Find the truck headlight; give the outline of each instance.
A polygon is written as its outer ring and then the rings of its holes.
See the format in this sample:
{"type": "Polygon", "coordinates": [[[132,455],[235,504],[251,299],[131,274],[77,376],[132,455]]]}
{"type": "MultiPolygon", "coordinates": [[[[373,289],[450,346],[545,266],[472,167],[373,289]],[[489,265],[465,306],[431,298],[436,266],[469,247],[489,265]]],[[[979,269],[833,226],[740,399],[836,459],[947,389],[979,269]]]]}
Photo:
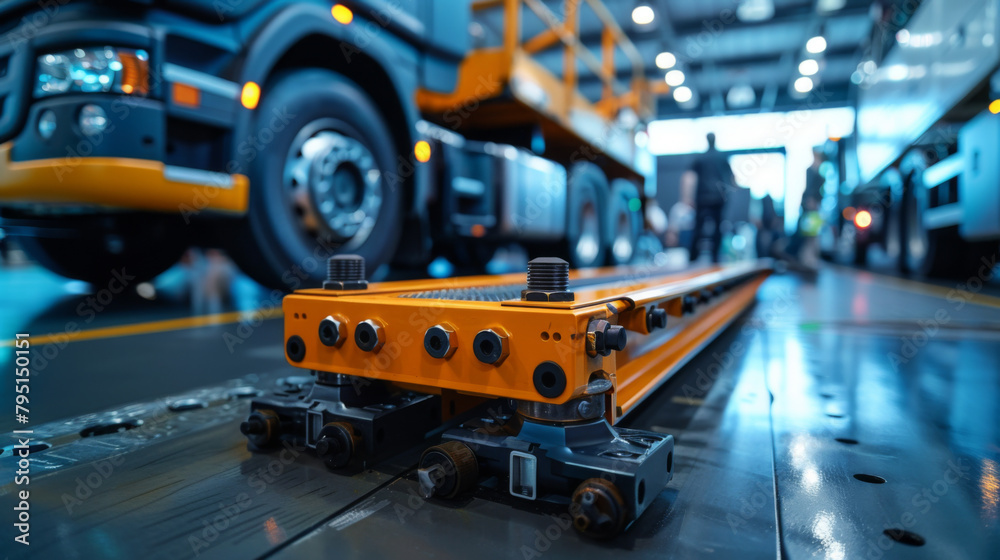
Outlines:
{"type": "Polygon", "coordinates": [[[38,57],[34,95],[40,97],[73,92],[95,92],[102,93],[111,92],[129,94],[147,94],[149,85],[148,53],[142,50],[107,47],[89,47],[54,53],[44,54],[38,57]]]}

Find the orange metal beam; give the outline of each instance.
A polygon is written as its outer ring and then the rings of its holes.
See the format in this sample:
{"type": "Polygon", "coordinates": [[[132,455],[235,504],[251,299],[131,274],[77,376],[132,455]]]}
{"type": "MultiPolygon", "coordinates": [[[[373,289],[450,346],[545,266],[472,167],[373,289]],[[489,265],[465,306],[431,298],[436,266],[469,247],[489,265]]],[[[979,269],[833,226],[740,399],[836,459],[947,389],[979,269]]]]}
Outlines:
{"type": "Polygon", "coordinates": [[[576,300],[568,303],[526,302],[513,298],[500,301],[475,301],[455,298],[470,291],[503,289],[518,294],[525,277],[514,275],[374,284],[366,291],[303,290],[284,298],[285,338],[298,335],[305,343],[305,357],[294,366],[385,380],[435,393],[445,390],[470,396],[562,403],[581,396],[594,375],[607,376],[616,386],[609,396],[609,419],[613,422],[637,404],[675,368],[751,303],[757,287],[769,269],[756,263],[669,274],[662,269],[625,267],[576,272],[572,277],[587,284],[575,291],[576,300]],[[694,315],[671,321],[667,329],[650,333],[645,327],[645,313],[653,306],[674,311],[682,297],[739,281],[743,284],[725,293],[694,315]],[[605,357],[587,351],[588,326],[596,318],[627,327],[635,340],[625,350],[605,357]],[[555,362],[566,375],[566,389],[555,398],[543,398],[533,385],[532,372],[544,361],[555,362]],[[505,337],[506,357],[498,364],[486,364],[476,359],[472,346],[476,333],[489,328],[505,337]],[[432,358],[424,348],[423,337],[429,326],[444,325],[454,332],[457,350],[446,359],[432,358]],[[381,325],[384,344],[375,352],[366,352],[353,342],[356,325],[368,319],[381,325]],[[334,317],[345,326],[345,340],[334,347],[319,343],[319,324],[325,317],[334,317]]]}

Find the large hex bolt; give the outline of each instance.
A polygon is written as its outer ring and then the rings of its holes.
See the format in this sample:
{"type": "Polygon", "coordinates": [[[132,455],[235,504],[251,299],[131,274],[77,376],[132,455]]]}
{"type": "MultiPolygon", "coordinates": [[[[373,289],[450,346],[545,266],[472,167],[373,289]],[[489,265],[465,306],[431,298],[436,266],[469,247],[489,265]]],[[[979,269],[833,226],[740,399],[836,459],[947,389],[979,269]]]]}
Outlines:
{"type": "Polygon", "coordinates": [[[341,318],[332,316],[328,316],[321,321],[318,330],[319,339],[323,345],[330,347],[338,347],[342,345],[346,337],[346,330],[345,321],[341,318]]]}
{"type": "Polygon", "coordinates": [[[528,263],[527,280],[527,288],[521,293],[522,301],[559,302],[570,302],[575,300],[575,294],[568,289],[569,277],[569,264],[564,260],[553,257],[540,257],[532,260],[528,263]]]}
{"type": "Polygon", "coordinates": [[[588,327],[587,338],[587,353],[593,356],[596,355],[608,356],[613,351],[620,351],[625,349],[627,342],[627,336],[624,327],[617,325],[613,325],[603,319],[598,319],[591,321],[588,327]]]}
{"type": "Polygon", "coordinates": [[[380,350],[385,342],[385,328],[381,321],[374,319],[370,319],[360,322],[355,329],[355,341],[359,349],[368,352],[376,352],[380,350]]]}
{"type": "Polygon", "coordinates": [[[667,313],[665,309],[658,307],[651,307],[647,312],[646,318],[647,326],[647,330],[651,332],[656,329],[665,328],[667,325],[667,313]]]}
{"type": "Polygon", "coordinates": [[[323,284],[323,288],[329,290],[365,290],[369,286],[365,278],[365,263],[364,258],[358,255],[335,255],[328,260],[328,278],[323,284]]]}
{"type": "Polygon", "coordinates": [[[425,349],[429,355],[435,358],[444,359],[450,358],[456,351],[458,343],[457,337],[454,328],[446,324],[439,324],[429,328],[425,333],[424,342],[425,349]]]}
{"type": "Polygon", "coordinates": [[[689,314],[694,312],[697,302],[697,298],[692,295],[687,295],[682,298],[682,314],[689,314]]]}
{"type": "Polygon", "coordinates": [[[479,332],[474,339],[473,344],[474,353],[479,361],[488,364],[499,366],[509,354],[508,335],[500,329],[486,329],[479,332]]]}

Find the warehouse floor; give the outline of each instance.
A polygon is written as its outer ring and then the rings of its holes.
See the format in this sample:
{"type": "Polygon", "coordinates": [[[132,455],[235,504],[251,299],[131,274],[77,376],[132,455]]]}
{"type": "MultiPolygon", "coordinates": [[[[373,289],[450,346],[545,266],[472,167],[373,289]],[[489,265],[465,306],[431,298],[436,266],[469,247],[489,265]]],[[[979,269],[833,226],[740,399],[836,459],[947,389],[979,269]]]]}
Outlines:
{"type": "MultiPolygon", "coordinates": [[[[640,519],[620,538],[605,543],[584,539],[569,528],[562,505],[523,501],[483,487],[459,504],[419,499],[412,469],[423,444],[372,470],[349,476],[329,474],[314,458],[288,450],[252,455],[237,428],[249,405],[238,397],[251,388],[301,382],[283,359],[280,320],[273,309],[254,316],[226,312],[210,320],[184,317],[183,307],[130,301],[59,339],[67,321],[81,322],[80,299],[43,303],[24,297],[17,330],[31,332],[40,355],[52,354],[32,382],[34,436],[53,446],[32,455],[32,554],[48,557],[134,557],[155,546],[163,558],[272,556],[286,558],[459,557],[474,551],[479,558],[615,557],[629,550],[648,557],[832,558],[841,559],[990,557],[1000,546],[1000,300],[964,282],[965,291],[830,266],[812,283],[788,275],[771,277],[762,288],[756,304],[624,421],[624,425],[675,435],[675,478],[640,519]],[[81,429],[124,418],[143,419],[142,425],[123,432],[81,439],[81,429]],[[205,408],[176,407],[182,397],[205,408]]],[[[9,476],[0,492],[3,510],[14,506],[9,476]]],[[[14,470],[13,456],[3,453],[0,468],[14,470]]],[[[5,308],[1,319],[12,322],[19,309],[5,308]]],[[[13,400],[12,388],[4,386],[3,398],[13,400]]],[[[2,430],[16,427],[5,415],[2,430]]]]}

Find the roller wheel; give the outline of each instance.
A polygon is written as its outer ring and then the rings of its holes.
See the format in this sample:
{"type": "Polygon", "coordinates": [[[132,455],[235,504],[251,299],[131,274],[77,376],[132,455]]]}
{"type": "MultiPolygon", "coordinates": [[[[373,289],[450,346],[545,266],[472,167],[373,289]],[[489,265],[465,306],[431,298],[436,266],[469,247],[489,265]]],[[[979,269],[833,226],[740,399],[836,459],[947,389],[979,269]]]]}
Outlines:
{"type": "Polygon", "coordinates": [[[353,426],[344,422],[333,422],[324,426],[320,432],[316,445],[317,456],[323,460],[325,465],[331,469],[340,469],[346,467],[351,461],[355,454],[359,438],[355,433],[353,426]]]}
{"type": "Polygon", "coordinates": [[[584,481],[577,487],[572,496],[572,501],[569,510],[575,528],[582,533],[593,538],[604,539],[611,538],[619,534],[625,526],[626,508],[624,501],[620,492],[614,484],[601,478],[592,478],[584,481]]]}
{"type": "Polygon", "coordinates": [[[274,411],[261,409],[253,411],[247,420],[240,425],[241,433],[246,436],[251,444],[258,448],[266,448],[275,444],[278,440],[280,436],[280,421],[278,416],[274,411]]]}
{"type": "Polygon", "coordinates": [[[419,465],[418,474],[422,494],[427,498],[434,496],[451,500],[460,494],[473,488],[479,480],[478,463],[474,453],[466,444],[456,441],[450,441],[429,448],[422,454],[419,465]]]}

